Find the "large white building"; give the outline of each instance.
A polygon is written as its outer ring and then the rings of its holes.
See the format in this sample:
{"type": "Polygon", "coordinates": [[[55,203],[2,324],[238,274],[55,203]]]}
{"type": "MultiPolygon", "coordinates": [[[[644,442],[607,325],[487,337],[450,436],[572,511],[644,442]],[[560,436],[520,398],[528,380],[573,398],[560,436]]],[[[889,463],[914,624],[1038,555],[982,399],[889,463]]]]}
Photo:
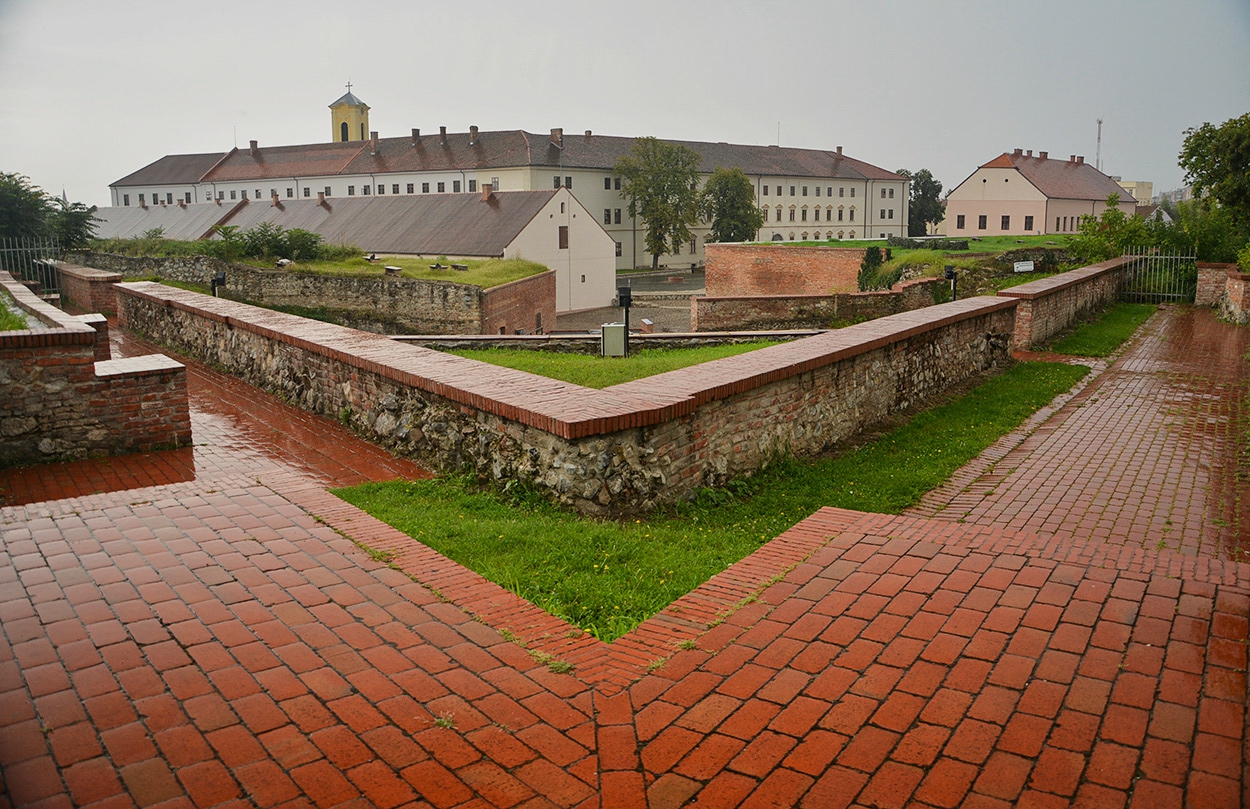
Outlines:
{"type": "MultiPolygon", "coordinates": [[[[597,217],[616,243],[618,270],[652,264],[645,248],[645,223],[631,218],[613,166],[634,146],[634,138],[585,134],[566,136],[561,128],[539,135],[520,130],[448,132],[446,126],[431,134],[414,128],[407,137],[353,139],[368,126],[368,107],[350,92],[330,106],[336,142],[289,146],[263,146],[257,142],[224,153],[166,156],[110,185],[114,207],[252,199],[269,200],[274,193],[283,199],[366,196],[474,193],[488,182],[498,191],[568,188],[597,217]]],[[[824,240],[878,238],[907,234],[909,186],[905,177],[844,155],[841,148],[822,150],[672,140],[698,153],[705,180],[718,167],[741,169],[752,180],[765,221],[759,240],[824,240]]],[[[661,257],[661,265],[677,267],[702,264],[710,222],[693,229],[694,238],[680,254],[661,257]]]]}

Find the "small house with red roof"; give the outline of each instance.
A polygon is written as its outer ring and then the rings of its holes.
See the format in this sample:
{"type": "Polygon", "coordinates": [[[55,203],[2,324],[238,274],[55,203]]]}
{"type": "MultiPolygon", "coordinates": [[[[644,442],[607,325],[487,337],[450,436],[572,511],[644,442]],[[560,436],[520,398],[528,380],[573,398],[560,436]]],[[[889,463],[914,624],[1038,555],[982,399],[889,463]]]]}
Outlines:
{"type": "Polygon", "coordinates": [[[984,164],[953,190],[947,198],[945,231],[951,238],[1015,235],[1067,234],[1077,232],[1082,216],[1099,216],[1106,207],[1106,201],[1112,193],[1120,196],[1119,208],[1128,216],[1133,216],[1137,202],[1110,177],[1085,162],[1083,156],[1071,155],[1067,160],[1050,158],[1048,152],[1016,149],[984,164]]]}

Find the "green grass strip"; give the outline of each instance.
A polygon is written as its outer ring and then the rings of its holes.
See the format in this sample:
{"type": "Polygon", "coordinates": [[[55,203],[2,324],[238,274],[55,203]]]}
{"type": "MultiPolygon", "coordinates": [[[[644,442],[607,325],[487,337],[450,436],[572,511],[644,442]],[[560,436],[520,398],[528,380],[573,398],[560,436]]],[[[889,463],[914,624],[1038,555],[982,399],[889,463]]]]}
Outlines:
{"type": "Polygon", "coordinates": [[[922,413],[873,442],[833,458],[780,460],[751,478],[721,489],[702,491],[696,500],[644,520],[622,523],[584,518],[560,509],[518,485],[510,492],[482,490],[463,477],[444,477],[428,481],[372,483],[334,491],[339,496],[448,557],[607,642],[613,640],[824,505],[874,512],[899,513],[1061,392],[1066,391],[1089,371],[1085,366],[1032,362],[1016,365],[955,400],[922,413]]]}
{"type": "Polygon", "coordinates": [[[24,330],[28,328],[28,322],[26,317],[18,307],[12,296],[6,291],[0,289],[0,331],[9,331],[24,330]]]}
{"type": "Polygon", "coordinates": [[[687,348],[663,348],[635,351],[628,357],[601,357],[596,355],[574,354],[518,349],[460,349],[450,352],[460,356],[532,373],[590,388],[600,389],[725,357],[737,355],[775,344],[781,341],[758,341],[754,342],[687,348]]]}
{"type": "Polygon", "coordinates": [[[1118,348],[1159,308],[1152,304],[1117,303],[1106,310],[1093,321],[1081,324],[1068,335],[1052,344],[1051,350],[1060,354],[1089,357],[1107,357],[1118,348]]]}

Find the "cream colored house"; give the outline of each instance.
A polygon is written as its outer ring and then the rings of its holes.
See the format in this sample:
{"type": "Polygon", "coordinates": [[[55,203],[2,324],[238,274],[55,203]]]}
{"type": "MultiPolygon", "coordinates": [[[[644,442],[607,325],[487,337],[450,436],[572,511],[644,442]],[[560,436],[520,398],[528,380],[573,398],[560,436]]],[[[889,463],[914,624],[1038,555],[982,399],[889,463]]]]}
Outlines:
{"type": "Polygon", "coordinates": [[[1124,191],[1125,195],[1131,196],[1139,206],[1147,206],[1151,204],[1153,195],[1153,183],[1148,181],[1124,181],[1118,178],[1113,178],[1124,191]]]}
{"type": "Polygon", "coordinates": [[[1119,207],[1129,216],[1134,214],[1136,203],[1115,181],[1085,162],[1083,157],[1073,155],[1067,160],[1051,159],[1045,151],[1036,154],[1017,149],[983,165],[953,190],[947,198],[945,226],[946,235],[953,238],[1003,235],[1060,234],[1077,232],[1082,216],[1101,214],[1111,193],[1121,196],[1119,207]]]}
{"type": "MultiPolygon", "coordinates": [[[[290,146],[262,146],[257,142],[216,155],[168,155],[110,185],[113,207],[208,202],[268,201],[275,193],[282,199],[314,199],[319,192],[328,198],[473,194],[489,183],[498,192],[568,188],[613,238],[617,269],[651,265],[645,246],[646,224],[632,219],[612,167],[633,148],[634,138],[585,134],[566,136],[559,127],[541,135],[520,130],[449,132],[443,126],[435,133],[414,129],[405,137],[353,139],[359,126],[368,124],[368,107],[350,92],[332,105],[333,142],[290,146]],[[340,140],[345,121],[351,140],[340,140]]],[[[767,217],[758,239],[791,241],[878,238],[907,234],[909,182],[905,177],[842,154],[842,149],[822,150],[672,140],[698,153],[704,182],[717,167],[739,167],[754,183],[757,203],[767,217]]],[[[692,229],[693,238],[679,253],[661,256],[661,266],[684,267],[702,264],[711,223],[705,222],[692,229]]]]}

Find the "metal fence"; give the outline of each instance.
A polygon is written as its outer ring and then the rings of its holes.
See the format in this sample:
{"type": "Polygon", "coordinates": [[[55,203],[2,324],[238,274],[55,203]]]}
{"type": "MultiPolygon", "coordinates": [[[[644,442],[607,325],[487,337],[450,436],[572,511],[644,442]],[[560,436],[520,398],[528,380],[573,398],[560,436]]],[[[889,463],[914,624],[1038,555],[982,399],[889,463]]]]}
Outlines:
{"type": "Polygon", "coordinates": [[[1122,255],[1135,259],[1125,269],[1120,288],[1119,297],[1121,301],[1140,303],[1194,303],[1197,285],[1196,257],[1162,254],[1151,248],[1131,248],[1122,255]]]}
{"type": "Polygon", "coordinates": [[[40,294],[60,294],[59,279],[54,263],[61,258],[61,249],[54,238],[0,238],[0,269],[8,272],[19,280],[38,281],[40,294]]]}

